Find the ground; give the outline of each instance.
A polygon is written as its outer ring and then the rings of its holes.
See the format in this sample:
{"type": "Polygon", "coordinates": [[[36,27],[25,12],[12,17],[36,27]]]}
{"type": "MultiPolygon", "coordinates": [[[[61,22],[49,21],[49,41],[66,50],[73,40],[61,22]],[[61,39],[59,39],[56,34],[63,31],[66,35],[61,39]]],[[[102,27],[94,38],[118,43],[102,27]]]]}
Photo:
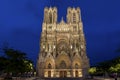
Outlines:
{"type": "MultiPolygon", "coordinates": [[[[114,78],[110,78],[98,77],[94,77],[94,79],[86,79],[74,78],[75,79],[71,78],[55,78],[53,79],[49,78],[45,79],[41,79],[38,77],[26,77],[28,78],[22,77],[13,77],[12,80],[116,80],[114,78]]],[[[4,79],[0,77],[0,80],[2,80],[4,79]]],[[[117,78],[117,80],[120,80],[120,78],[117,78]]]]}
{"type": "MultiPolygon", "coordinates": [[[[26,78],[22,78],[18,77],[20,78],[15,78],[12,80],[44,80],[46,79],[41,79],[36,77],[26,78]]],[[[84,79],[85,80],[116,80],[113,78],[106,78],[100,77],[96,77],[93,79],[84,79]]],[[[61,78],[57,79],[52,79],[49,78],[45,80],[84,80],[82,79],[76,79],[78,78],[75,79],[69,78],[59,79],[61,78]]],[[[119,80],[120,80],[120,78],[116,79],[119,80]]],[[[2,80],[2,78],[0,78],[0,80],[2,80]]]]}

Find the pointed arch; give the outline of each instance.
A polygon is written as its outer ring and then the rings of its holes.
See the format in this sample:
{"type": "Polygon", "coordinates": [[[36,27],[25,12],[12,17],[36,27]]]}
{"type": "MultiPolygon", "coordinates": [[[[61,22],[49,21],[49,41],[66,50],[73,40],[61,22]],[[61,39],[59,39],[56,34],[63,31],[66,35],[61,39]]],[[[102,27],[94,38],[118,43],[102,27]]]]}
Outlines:
{"type": "Polygon", "coordinates": [[[66,69],[70,68],[71,64],[71,61],[69,56],[65,54],[60,54],[56,59],[56,68],[58,69],[62,69],[60,68],[64,69],[62,68],[66,69]]]}
{"type": "Polygon", "coordinates": [[[82,62],[80,58],[76,56],[73,58],[72,64],[72,68],[75,69],[81,69],[82,67],[82,62]]]}
{"type": "Polygon", "coordinates": [[[53,59],[49,57],[49,59],[48,57],[45,61],[45,66],[43,66],[47,69],[54,69],[55,67],[55,63],[54,59],[53,59]]]}

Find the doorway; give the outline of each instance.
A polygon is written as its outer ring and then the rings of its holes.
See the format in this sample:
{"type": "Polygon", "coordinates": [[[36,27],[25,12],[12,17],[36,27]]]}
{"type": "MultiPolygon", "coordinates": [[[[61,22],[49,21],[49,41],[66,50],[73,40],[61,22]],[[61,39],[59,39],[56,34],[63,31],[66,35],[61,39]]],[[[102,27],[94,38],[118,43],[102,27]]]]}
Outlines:
{"type": "Polygon", "coordinates": [[[60,71],[60,77],[63,78],[67,77],[67,72],[65,71],[60,71]]]}
{"type": "Polygon", "coordinates": [[[51,71],[48,71],[48,77],[51,77],[51,71]]]}
{"type": "Polygon", "coordinates": [[[78,77],[78,71],[75,71],[75,77],[78,77]]]}

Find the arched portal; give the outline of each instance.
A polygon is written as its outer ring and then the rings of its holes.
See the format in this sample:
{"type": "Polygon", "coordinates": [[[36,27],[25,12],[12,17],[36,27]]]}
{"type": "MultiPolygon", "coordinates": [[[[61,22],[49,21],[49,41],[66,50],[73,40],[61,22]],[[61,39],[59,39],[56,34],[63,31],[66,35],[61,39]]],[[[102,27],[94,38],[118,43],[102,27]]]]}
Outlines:
{"type": "Polygon", "coordinates": [[[69,69],[71,65],[71,63],[70,59],[68,55],[65,54],[67,53],[62,53],[64,54],[61,54],[57,57],[56,62],[56,68],[59,69],[69,69]]]}
{"type": "Polygon", "coordinates": [[[67,68],[66,63],[63,59],[60,64],[61,71],[60,72],[60,77],[67,77],[67,71],[66,70],[62,70],[62,69],[66,69],[67,68]]]}
{"type": "MultiPolygon", "coordinates": [[[[52,69],[52,66],[49,62],[48,67],[48,69],[52,69]]],[[[51,71],[48,71],[48,77],[51,77],[51,71]]]]}
{"type": "Polygon", "coordinates": [[[70,59],[68,55],[65,54],[67,53],[63,53],[59,55],[56,60],[56,68],[60,70],[58,70],[59,74],[59,77],[63,78],[64,77],[68,77],[69,70],[71,65],[71,63],[70,59]]]}
{"type": "Polygon", "coordinates": [[[50,77],[48,78],[54,77],[54,70],[53,70],[55,67],[55,63],[53,59],[54,58],[47,58],[45,61],[44,68],[45,66],[44,72],[44,76],[46,77],[50,77]]]}

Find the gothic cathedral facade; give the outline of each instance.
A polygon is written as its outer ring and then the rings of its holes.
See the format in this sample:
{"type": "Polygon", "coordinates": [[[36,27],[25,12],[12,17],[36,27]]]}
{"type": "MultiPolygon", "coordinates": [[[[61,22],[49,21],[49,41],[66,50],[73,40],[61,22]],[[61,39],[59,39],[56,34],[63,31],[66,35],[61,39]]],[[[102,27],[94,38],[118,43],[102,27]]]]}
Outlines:
{"type": "Polygon", "coordinates": [[[42,29],[40,41],[40,52],[38,57],[37,66],[37,72],[38,76],[45,78],[46,76],[46,78],[65,77],[85,77],[83,76],[87,75],[89,66],[89,60],[86,54],[86,44],[83,30],[83,26],[80,13],[80,8],[70,8],[70,6],[67,10],[66,22],[62,19],[59,23],[57,20],[57,9],[56,7],[52,7],[48,8],[46,7],[44,10],[44,20],[42,25],[42,29]]]}

